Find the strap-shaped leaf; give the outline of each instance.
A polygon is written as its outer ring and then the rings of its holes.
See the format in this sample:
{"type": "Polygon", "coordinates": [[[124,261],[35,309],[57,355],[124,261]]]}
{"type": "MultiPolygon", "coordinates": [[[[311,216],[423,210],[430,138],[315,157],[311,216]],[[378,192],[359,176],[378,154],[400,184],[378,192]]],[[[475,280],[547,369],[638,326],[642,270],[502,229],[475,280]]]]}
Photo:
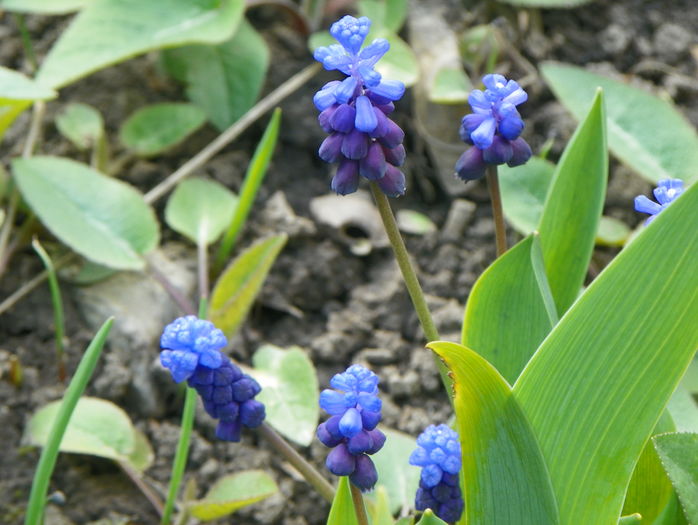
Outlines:
{"type": "Polygon", "coordinates": [[[428,346],[444,360],[453,377],[455,412],[462,450],[465,509],[461,524],[550,525],[559,523],[551,485],[540,450],[533,433],[512,393],[511,388],[490,363],[468,348],[452,342],[432,342],[428,346]]]}
{"type": "Polygon", "coordinates": [[[350,489],[349,481],[348,477],[344,476],[339,478],[339,482],[327,521],[327,525],[356,525],[358,524],[351,494],[350,489]]]}
{"type": "Polygon", "coordinates": [[[546,201],[538,229],[549,283],[560,315],[564,313],[576,298],[584,281],[591,256],[604,201],[608,167],[606,144],[605,117],[602,92],[598,91],[587,115],[570,140],[557,167],[546,201]]]}
{"type": "Polygon", "coordinates": [[[517,381],[514,391],[536,434],[549,469],[560,511],[561,523],[615,524],[618,518],[632,470],[661,413],[698,347],[698,234],[698,185],[689,189],[650,224],[597,278],[547,337],[517,381]]]}
{"type": "Polygon", "coordinates": [[[465,311],[462,334],[462,344],[478,353],[491,363],[508,382],[513,383],[554,324],[550,320],[532,261],[533,251],[537,248],[536,255],[540,252],[534,237],[529,236],[500,257],[483,273],[475,284],[469,296],[465,311]]]}

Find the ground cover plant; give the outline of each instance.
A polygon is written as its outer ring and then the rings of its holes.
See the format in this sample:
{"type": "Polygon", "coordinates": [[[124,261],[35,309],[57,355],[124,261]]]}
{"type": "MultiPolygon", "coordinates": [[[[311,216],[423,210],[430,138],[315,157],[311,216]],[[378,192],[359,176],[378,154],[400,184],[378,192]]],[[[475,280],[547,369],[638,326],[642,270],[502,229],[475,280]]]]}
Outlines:
{"type": "MultiPolygon", "coordinates": [[[[692,123],[698,95],[686,85],[696,72],[695,45],[675,21],[667,28],[663,17],[698,17],[698,12],[646,10],[656,29],[652,50],[670,65],[632,66],[633,83],[585,62],[586,43],[578,60],[569,24],[597,8],[568,0],[415,4],[394,0],[246,3],[236,0],[141,2],[130,0],[0,0],[1,19],[17,44],[0,71],[0,135],[3,141],[0,242],[1,325],[7,337],[1,355],[3,400],[2,521],[9,523],[197,523],[202,522],[370,524],[698,524],[698,375],[694,357],[698,346],[698,136],[692,123]],[[638,80],[657,78],[666,74],[660,93],[638,80]]],[[[603,29],[601,45],[622,66],[647,49],[621,37],[615,21],[603,29]]]]}

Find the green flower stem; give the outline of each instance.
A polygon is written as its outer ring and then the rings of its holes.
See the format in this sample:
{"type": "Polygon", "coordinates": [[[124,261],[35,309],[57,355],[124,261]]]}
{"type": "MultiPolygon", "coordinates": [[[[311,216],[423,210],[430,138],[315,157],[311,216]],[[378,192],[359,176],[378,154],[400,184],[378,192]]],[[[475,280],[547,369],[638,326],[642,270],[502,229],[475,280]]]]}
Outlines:
{"type": "Polygon", "coordinates": [[[486,177],[492,205],[493,215],[495,226],[497,258],[507,251],[506,228],[503,214],[503,210],[501,196],[498,179],[498,172],[496,164],[487,166],[487,173],[486,177]]]}
{"type": "Polygon", "coordinates": [[[350,482],[350,489],[355,511],[358,525],[368,525],[369,523],[363,499],[361,492],[355,485],[350,482]]]}
{"type": "Polygon", "coordinates": [[[109,318],[102,326],[93,339],[81,359],[77,369],[67,388],[54,422],[48,436],[48,440],[42,451],[32,484],[24,525],[40,525],[42,521],[49,483],[58,455],[59,447],[74,409],[88,382],[92,375],[113,322],[113,318],[109,318]]]}
{"type": "Polygon", "coordinates": [[[331,503],[334,499],[335,491],[331,484],[306,460],[278,434],[266,423],[263,423],[257,430],[279,454],[283,456],[307,481],[324,499],[331,503]]]}
{"type": "Polygon", "coordinates": [[[430,313],[421,287],[411,262],[391,208],[388,199],[375,182],[371,182],[370,186],[388,237],[407,288],[426,338],[428,342],[439,340],[439,335],[430,313]]]}

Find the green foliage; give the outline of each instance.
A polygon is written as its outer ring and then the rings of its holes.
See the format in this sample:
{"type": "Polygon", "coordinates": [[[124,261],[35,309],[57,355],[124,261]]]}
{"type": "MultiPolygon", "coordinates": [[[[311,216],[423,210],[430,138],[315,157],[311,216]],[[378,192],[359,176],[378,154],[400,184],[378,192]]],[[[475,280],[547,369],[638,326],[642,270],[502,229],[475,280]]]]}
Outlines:
{"type": "Polygon", "coordinates": [[[57,115],[55,121],[58,131],[75,145],[79,150],[86,150],[94,147],[104,135],[104,123],[101,115],[98,110],[86,104],[80,103],[70,103],[57,115]]]}
{"type": "Polygon", "coordinates": [[[567,145],[554,174],[552,184],[547,196],[538,228],[548,280],[559,314],[563,314],[576,299],[586,275],[604,202],[608,168],[608,161],[606,145],[605,117],[602,91],[598,91],[587,115],[567,145]]]}
{"type": "Polygon", "coordinates": [[[679,497],[684,512],[689,523],[698,523],[698,433],[669,433],[656,436],[653,439],[654,445],[668,475],[679,497]]]}
{"type": "Polygon", "coordinates": [[[415,235],[423,235],[434,234],[437,230],[436,226],[427,215],[413,210],[405,209],[399,209],[396,214],[396,218],[399,229],[403,232],[415,235]]]}
{"type": "Polygon", "coordinates": [[[252,361],[254,368],[250,373],[262,385],[262,390],[256,398],[266,406],[266,421],[286,437],[303,446],[309,446],[314,439],[319,417],[319,401],[318,382],[314,365],[304,351],[296,346],[285,349],[266,344],[256,351],[252,361]]]}
{"type": "Polygon", "coordinates": [[[631,232],[628,226],[623,222],[612,217],[601,216],[595,240],[596,244],[604,246],[623,246],[630,236],[631,232]]]}
{"type": "Polygon", "coordinates": [[[348,477],[343,476],[339,478],[339,482],[327,521],[327,525],[358,525],[352,499],[348,477]]]}
{"type": "Polygon", "coordinates": [[[180,182],[168,200],[165,211],[165,220],[172,229],[185,236],[198,245],[208,245],[216,241],[222,234],[231,219],[238,203],[238,198],[224,186],[215,181],[199,178],[190,178],[180,182]]]}
{"type": "Polygon", "coordinates": [[[416,447],[416,442],[414,437],[392,429],[381,427],[380,429],[386,436],[386,441],[384,447],[372,457],[378,473],[378,487],[383,486],[387,491],[390,504],[390,510],[394,513],[405,507],[410,507],[414,505],[415,494],[418,487],[420,475],[419,468],[409,465],[409,457],[416,447]]]}
{"type": "Polygon", "coordinates": [[[631,514],[633,515],[624,516],[619,519],[618,525],[640,525],[643,521],[642,515],[638,514],[631,514]]]}
{"type": "MultiPolygon", "coordinates": [[[[359,9],[361,16],[366,16],[371,19],[372,23],[385,28],[392,32],[397,33],[403,25],[407,15],[408,4],[407,0],[359,0],[359,9]]],[[[368,43],[371,40],[367,39],[368,43]]]]}
{"type": "MultiPolygon", "coordinates": [[[[138,436],[127,414],[120,408],[109,401],[92,397],[81,397],[75,407],[60,445],[59,451],[99,456],[128,464],[138,470],[144,470],[152,463],[153,455],[147,440],[143,435],[138,436]]],[[[27,440],[33,445],[45,447],[61,406],[62,401],[58,400],[45,405],[32,416],[27,428],[27,440]]]]}
{"type": "Polygon", "coordinates": [[[37,80],[53,88],[62,87],[97,70],[151,50],[192,43],[219,43],[230,37],[241,19],[244,6],[243,0],[159,0],[155,2],[144,2],[140,0],[102,0],[92,2],[77,15],[47,55],[37,74],[37,80]]]}
{"type": "Polygon", "coordinates": [[[163,55],[165,67],[173,77],[187,86],[186,90],[188,98],[204,110],[213,124],[222,131],[235,122],[254,105],[263,85],[269,63],[269,51],[266,42],[248,22],[243,19],[233,37],[217,45],[193,45],[165,51],[163,55]]]}
{"type": "Polygon", "coordinates": [[[58,95],[55,91],[34,80],[28,78],[16,71],[0,66],[0,140],[8,128],[21,113],[30,106],[32,101],[53,99],[58,95]]]}
{"type": "Polygon", "coordinates": [[[76,11],[96,0],[0,0],[0,10],[4,10],[16,12],[37,14],[50,15],[62,15],[76,11]]]}
{"type": "Polygon", "coordinates": [[[39,156],[26,159],[15,159],[12,163],[14,178],[22,195],[32,209],[51,232],[69,247],[92,261],[117,269],[140,269],[145,266],[141,255],[156,247],[159,239],[158,225],[153,210],[144,202],[141,194],[134,188],[122,182],[103,175],[78,162],[58,157],[39,156]]]}
{"type": "Polygon", "coordinates": [[[526,164],[513,168],[503,165],[498,167],[498,174],[504,214],[508,222],[522,235],[528,235],[537,229],[543,212],[543,208],[546,198],[555,170],[555,164],[539,157],[532,157],[526,164]]]}
{"type": "Polygon", "coordinates": [[[212,291],[209,309],[210,320],[228,336],[235,333],[250,309],[274,261],[286,242],[288,236],[284,235],[271,237],[255,244],[240,255],[232,262],[219,278],[212,291]]]}
{"type": "Polygon", "coordinates": [[[537,348],[553,326],[532,261],[536,250],[541,253],[534,237],[530,236],[509,250],[495,261],[477,280],[468,298],[462,329],[462,344],[475,351],[489,361],[509,383],[513,384],[537,348]]]}
{"type": "Polygon", "coordinates": [[[462,68],[443,68],[438,70],[429,89],[429,101],[441,104],[462,104],[466,102],[470,93],[473,89],[472,83],[462,68]]]}
{"type": "Polygon", "coordinates": [[[551,484],[536,438],[512,392],[511,388],[491,364],[471,350],[459,344],[447,342],[433,342],[426,345],[444,360],[453,377],[456,426],[461,441],[462,457],[462,484],[466,489],[464,494],[465,510],[460,523],[503,523],[521,525],[551,525],[566,522],[559,519],[551,484]]]}
{"type": "Polygon", "coordinates": [[[434,511],[427,509],[422,515],[417,525],[445,525],[447,524],[432,512],[434,511]]]}
{"type": "Polygon", "coordinates": [[[159,154],[182,142],[185,138],[196,131],[204,124],[206,117],[203,111],[195,105],[180,103],[161,103],[144,107],[133,114],[124,122],[120,130],[120,139],[123,144],[138,155],[146,157],[159,154]]]}
{"type": "Polygon", "coordinates": [[[560,321],[542,344],[517,381],[513,391],[536,435],[548,467],[559,507],[561,523],[613,523],[618,517],[633,468],[662,411],[691,360],[698,345],[698,277],[694,267],[698,254],[698,238],[690,225],[698,224],[698,187],[691,187],[667,209],[610,263],[560,321]]]}
{"type": "Polygon", "coordinates": [[[378,485],[375,491],[375,497],[373,502],[366,501],[367,505],[369,505],[369,513],[371,520],[371,525],[394,525],[395,521],[391,513],[388,493],[384,485],[378,485]]]}
{"type": "Polygon", "coordinates": [[[586,105],[598,86],[603,88],[607,104],[608,126],[608,139],[611,152],[649,181],[655,182],[667,178],[679,178],[689,181],[698,180],[698,135],[692,125],[669,103],[640,89],[629,86],[621,82],[571,66],[548,62],[540,66],[543,76],[562,103],[579,119],[583,117],[586,105]]]}
{"type": "Polygon", "coordinates": [[[192,516],[203,521],[210,521],[227,516],[239,509],[270,497],[279,490],[274,480],[266,472],[259,470],[251,470],[237,473],[223,477],[213,484],[203,499],[187,503],[187,509],[192,516]]]}

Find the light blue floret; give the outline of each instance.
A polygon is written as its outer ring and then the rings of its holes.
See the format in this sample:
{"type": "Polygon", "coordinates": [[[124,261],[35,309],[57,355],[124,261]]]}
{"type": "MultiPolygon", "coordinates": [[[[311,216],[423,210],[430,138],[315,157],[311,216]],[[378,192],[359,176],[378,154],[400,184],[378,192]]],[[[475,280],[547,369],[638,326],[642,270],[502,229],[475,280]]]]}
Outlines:
{"type": "Polygon", "coordinates": [[[684,190],[683,181],[679,179],[665,179],[658,182],[658,186],[653,191],[657,203],[643,195],[635,197],[634,203],[636,211],[650,215],[645,224],[650,224],[660,212],[664,210],[682,194],[684,190]]]}
{"type": "Polygon", "coordinates": [[[409,461],[411,465],[422,467],[421,480],[426,487],[434,487],[441,481],[444,473],[456,475],[461,467],[461,456],[460,445],[457,433],[445,424],[437,425],[431,425],[418,437],[417,442],[418,447],[410,456],[409,461]]]}
{"type": "Polygon", "coordinates": [[[220,350],[228,344],[225,335],[210,322],[193,316],[185,316],[178,319],[166,326],[161,337],[160,343],[163,350],[160,354],[161,363],[170,370],[173,378],[176,382],[180,382],[190,377],[199,364],[214,369],[219,368],[224,360],[220,350]]]}

